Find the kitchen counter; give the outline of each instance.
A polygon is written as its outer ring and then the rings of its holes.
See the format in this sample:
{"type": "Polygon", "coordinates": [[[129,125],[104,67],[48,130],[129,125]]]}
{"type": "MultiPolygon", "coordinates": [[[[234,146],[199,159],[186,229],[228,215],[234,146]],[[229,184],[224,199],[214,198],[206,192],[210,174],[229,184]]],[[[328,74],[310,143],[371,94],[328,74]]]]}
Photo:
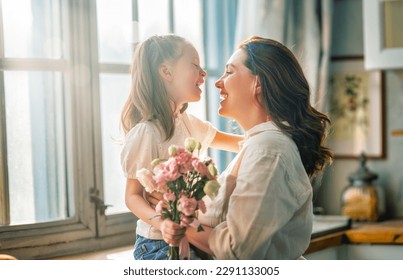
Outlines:
{"type": "MultiPolygon", "coordinates": [[[[326,216],[323,216],[323,218],[317,222],[317,230],[322,226],[322,231],[313,232],[311,242],[306,252],[306,254],[312,253],[321,250],[346,244],[387,244],[394,245],[403,244],[403,219],[397,219],[374,223],[350,222],[349,227],[342,226],[342,221],[340,218],[339,227],[335,226],[331,227],[331,222],[332,218],[328,219],[330,224],[328,228],[325,227],[326,216]]],[[[336,215],[334,218],[337,222],[338,219],[336,215]]],[[[315,221],[314,223],[314,231],[315,229],[315,221]]],[[[338,224],[334,221],[334,225],[338,224]]]]}
{"type": "Polygon", "coordinates": [[[399,219],[395,220],[391,220],[377,223],[368,224],[366,225],[364,224],[358,225],[354,228],[346,231],[345,234],[347,238],[350,243],[360,243],[383,244],[403,244],[403,219],[399,219]]]}
{"type": "Polygon", "coordinates": [[[327,235],[333,233],[338,232],[352,228],[351,227],[351,220],[349,217],[333,215],[315,215],[314,217],[313,224],[313,228],[311,237],[312,239],[327,235]]]}

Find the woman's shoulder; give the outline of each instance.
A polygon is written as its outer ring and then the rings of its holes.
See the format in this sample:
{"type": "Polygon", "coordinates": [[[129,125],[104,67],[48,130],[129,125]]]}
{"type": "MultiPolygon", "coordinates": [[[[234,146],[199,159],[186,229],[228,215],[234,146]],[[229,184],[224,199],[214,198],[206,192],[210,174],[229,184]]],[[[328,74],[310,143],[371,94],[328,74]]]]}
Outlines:
{"type": "Polygon", "coordinates": [[[276,151],[287,151],[291,149],[297,150],[297,147],[292,139],[281,131],[279,130],[266,130],[250,138],[248,142],[248,146],[253,147],[257,147],[261,150],[276,151]]]}

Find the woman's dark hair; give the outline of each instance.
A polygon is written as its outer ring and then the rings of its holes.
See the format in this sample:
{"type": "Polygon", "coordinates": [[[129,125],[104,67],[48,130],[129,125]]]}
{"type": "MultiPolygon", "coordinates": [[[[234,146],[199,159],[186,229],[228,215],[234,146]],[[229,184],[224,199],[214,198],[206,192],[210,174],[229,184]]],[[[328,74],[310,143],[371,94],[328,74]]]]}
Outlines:
{"type": "Polygon", "coordinates": [[[323,146],[327,136],[327,130],[331,120],[324,114],[312,107],[310,103],[310,88],[301,68],[297,60],[291,51],[279,42],[269,39],[254,36],[241,43],[239,47],[247,52],[247,58],[245,64],[253,74],[259,76],[264,105],[273,122],[284,132],[292,138],[297,145],[303,164],[308,175],[312,176],[323,169],[327,163],[332,161],[333,155],[329,148],[323,146]]]}

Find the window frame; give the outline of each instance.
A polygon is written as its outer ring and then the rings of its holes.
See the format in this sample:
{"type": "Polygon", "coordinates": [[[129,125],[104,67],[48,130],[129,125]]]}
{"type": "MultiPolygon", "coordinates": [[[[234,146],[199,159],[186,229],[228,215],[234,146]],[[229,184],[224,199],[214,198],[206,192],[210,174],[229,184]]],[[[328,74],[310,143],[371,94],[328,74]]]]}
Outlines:
{"type": "MultiPolygon", "coordinates": [[[[85,1],[75,0],[61,1],[64,16],[62,25],[66,29],[69,49],[68,59],[4,58],[3,44],[0,48],[0,107],[5,109],[4,90],[4,71],[49,71],[59,72],[63,75],[64,85],[66,120],[66,145],[70,153],[66,153],[67,161],[68,188],[73,190],[74,196],[75,214],[70,218],[56,221],[21,225],[10,225],[0,226],[0,241],[2,253],[7,253],[22,259],[40,259],[126,245],[134,243],[134,226],[136,219],[131,213],[127,213],[108,216],[102,214],[90,197],[90,193],[95,189],[99,192],[99,198],[103,199],[102,174],[102,157],[100,116],[99,83],[99,74],[104,71],[113,73],[120,72],[129,73],[129,65],[99,65],[98,60],[96,0],[85,1]],[[86,66],[90,71],[90,83],[80,83],[84,74],[81,65],[86,66]]],[[[0,148],[1,163],[0,176],[0,201],[3,206],[1,220],[5,224],[10,222],[7,217],[9,213],[7,166],[7,155],[5,110],[1,110],[0,148]]],[[[4,38],[1,32],[0,37],[4,38]]]]}
{"type": "MultiPolygon", "coordinates": [[[[53,71],[62,69],[65,84],[64,93],[67,100],[65,107],[67,123],[66,132],[66,144],[70,149],[67,168],[68,184],[74,191],[74,202],[77,211],[74,216],[65,220],[24,225],[0,226],[0,244],[1,252],[13,255],[22,259],[42,259],[133,244],[135,239],[135,223],[137,219],[132,213],[101,215],[91,198],[91,193],[96,192],[99,199],[104,200],[103,182],[102,145],[100,115],[100,74],[111,73],[129,73],[130,65],[115,63],[100,63],[98,59],[96,0],[63,0],[64,9],[67,13],[63,26],[68,26],[69,47],[78,45],[78,49],[71,47],[69,53],[69,60],[58,61],[51,59],[22,59],[4,58],[4,51],[0,43],[0,108],[5,108],[3,70],[37,70],[38,68],[53,71]],[[84,86],[78,86],[70,81],[81,81],[83,71],[78,65],[84,65],[90,70],[91,76],[90,83],[84,86]]],[[[205,52],[206,68],[214,78],[221,76],[222,68],[233,49],[233,40],[235,30],[234,11],[236,15],[237,3],[230,0],[219,1],[208,0],[202,1],[203,25],[203,44],[205,52]],[[209,66],[209,59],[214,59],[213,53],[219,54],[217,63],[209,66]]],[[[8,193],[5,123],[4,110],[0,110],[0,202],[6,209],[8,201],[2,194],[8,193]]],[[[209,92],[208,82],[206,79],[206,101],[205,108],[208,119],[221,130],[228,130],[228,126],[216,112],[210,111],[209,102],[218,102],[218,95],[209,92]]],[[[174,0],[167,0],[169,9],[170,31],[174,33],[174,0]]],[[[224,166],[234,155],[221,153],[216,155],[224,166]]],[[[137,0],[131,0],[133,4],[133,21],[137,20],[137,0]]],[[[0,27],[0,40],[3,36],[0,27]]]]}

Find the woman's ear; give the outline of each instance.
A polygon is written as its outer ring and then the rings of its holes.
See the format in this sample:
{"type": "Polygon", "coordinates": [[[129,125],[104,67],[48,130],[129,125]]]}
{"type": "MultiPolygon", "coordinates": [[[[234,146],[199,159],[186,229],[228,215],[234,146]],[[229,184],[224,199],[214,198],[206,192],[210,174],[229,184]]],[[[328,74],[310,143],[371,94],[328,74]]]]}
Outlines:
{"type": "Polygon", "coordinates": [[[163,64],[160,65],[159,69],[159,73],[163,79],[168,80],[166,81],[170,81],[172,80],[172,76],[169,65],[163,63],[163,64]]]}
{"type": "Polygon", "coordinates": [[[260,94],[262,93],[260,79],[257,75],[256,77],[255,88],[256,91],[255,92],[256,94],[260,94]]]}

